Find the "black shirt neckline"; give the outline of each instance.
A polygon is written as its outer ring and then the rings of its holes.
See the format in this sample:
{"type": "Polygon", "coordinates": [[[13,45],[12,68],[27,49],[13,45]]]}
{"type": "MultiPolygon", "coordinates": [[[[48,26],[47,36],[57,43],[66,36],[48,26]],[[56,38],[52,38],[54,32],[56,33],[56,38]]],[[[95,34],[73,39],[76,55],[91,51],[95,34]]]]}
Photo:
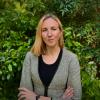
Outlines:
{"type": "Polygon", "coordinates": [[[62,55],[62,49],[61,49],[58,56],[57,60],[52,64],[47,64],[43,61],[42,56],[39,56],[39,58],[38,62],[39,60],[38,65],[38,71],[40,79],[44,86],[45,90],[44,95],[47,96],[48,94],[48,90],[47,92],[48,88],[53,80],[58,69],[60,61],[61,61],[62,55]]]}
{"type": "Polygon", "coordinates": [[[58,65],[56,64],[59,63],[61,58],[62,53],[62,49],[61,48],[58,56],[55,62],[51,64],[48,64],[44,62],[42,55],[40,55],[40,58],[39,58],[43,64],[45,64],[44,68],[45,67],[48,67],[46,66],[50,67],[54,65],[58,65]]]}

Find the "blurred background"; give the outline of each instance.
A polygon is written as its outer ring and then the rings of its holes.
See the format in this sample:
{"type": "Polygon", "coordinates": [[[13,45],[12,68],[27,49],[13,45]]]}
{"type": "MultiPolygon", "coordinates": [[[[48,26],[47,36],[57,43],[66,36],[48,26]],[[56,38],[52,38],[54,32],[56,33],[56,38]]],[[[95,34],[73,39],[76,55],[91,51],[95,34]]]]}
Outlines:
{"type": "Polygon", "coordinates": [[[100,100],[100,0],[0,0],[0,100],[17,100],[18,89],[21,75],[22,64],[27,51],[29,51],[34,42],[36,27],[40,18],[46,13],[51,12],[58,16],[62,23],[64,31],[64,34],[65,46],[70,50],[77,54],[80,62],[81,70],[82,92],[83,90],[82,100],[100,100]]]}

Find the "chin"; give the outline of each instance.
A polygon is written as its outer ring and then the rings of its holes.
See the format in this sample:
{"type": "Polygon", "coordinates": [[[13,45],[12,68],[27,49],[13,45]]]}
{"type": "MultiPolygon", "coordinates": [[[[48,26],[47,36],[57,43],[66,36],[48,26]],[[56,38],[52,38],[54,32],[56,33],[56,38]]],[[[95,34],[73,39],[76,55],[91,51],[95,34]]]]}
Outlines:
{"type": "Polygon", "coordinates": [[[50,48],[57,46],[54,44],[47,44],[47,47],[52,47],[50,48]]]}

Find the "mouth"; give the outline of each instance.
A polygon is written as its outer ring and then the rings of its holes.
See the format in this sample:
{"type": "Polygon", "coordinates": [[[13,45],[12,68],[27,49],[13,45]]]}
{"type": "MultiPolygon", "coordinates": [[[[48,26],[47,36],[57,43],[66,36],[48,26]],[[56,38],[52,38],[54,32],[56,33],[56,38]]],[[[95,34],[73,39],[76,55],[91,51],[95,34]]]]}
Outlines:
{"type": "Polygon", "coordinates": [[[48,39],[48,41],[53,41],[55,39],[48,39]]]}

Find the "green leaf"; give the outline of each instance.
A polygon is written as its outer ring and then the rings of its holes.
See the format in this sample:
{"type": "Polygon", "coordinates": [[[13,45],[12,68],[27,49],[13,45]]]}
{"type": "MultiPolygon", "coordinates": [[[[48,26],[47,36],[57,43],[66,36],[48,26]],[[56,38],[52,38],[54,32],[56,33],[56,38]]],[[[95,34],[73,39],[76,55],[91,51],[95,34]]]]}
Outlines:
{"type": "Polygon", "coordinates": [[[7,75],[7,80],[11,79],[10,78],[10,74],[7,75]]]}
{"type": "Polygon", "coordinates": [[[8,66],[9,71],[11,72],[12,70],[12,65],[10,63],[8,66]]]}
{"type": "Polygon", "coordinates": [[[16,62],[12,62],[13,66],[17,66],[17,63],[16,62]]]}
{"type": "Polygon", "coordinates": [[[0,69],[0,75],[2,75],[2,71],[0,69]]]}

